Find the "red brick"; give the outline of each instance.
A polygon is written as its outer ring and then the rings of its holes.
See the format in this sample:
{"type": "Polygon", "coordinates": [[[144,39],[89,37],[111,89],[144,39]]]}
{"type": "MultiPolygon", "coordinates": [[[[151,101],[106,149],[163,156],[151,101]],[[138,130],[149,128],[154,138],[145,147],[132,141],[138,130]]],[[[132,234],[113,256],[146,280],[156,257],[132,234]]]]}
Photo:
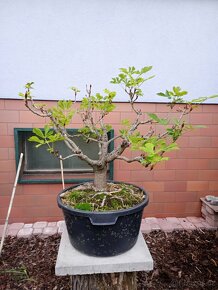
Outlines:
{"type": "Polygon", "coordinates": [[[218,156],[218,148],[201,148],[199,149],[200,151],[200,157],[203,158],[217,158],[218,156]]]}
{"type": "Polygon", "coordinates": [[[185,204],[180,202],[181,203],[177,202],[172,202],[174,203],[165,203],[164,206],[164,210],[165,216],[169,216],[170,213],[171,215],[172,216],[179,216],[180,214],[185,215],[185,204]]]}
{"type": "Polygon", "coordinates": [[[9,156],[8,152],[8,148],[0,148],[0,160],[7,160],[8,158],[8,154],[9,156]]]}
{"type": "Polygon", "coordinates": [[[218,124],[218,114],[216,113],[210,115],[212,115],[212,123],[214,124],[218,124]]]}
{"type": "Polygon", "coordinates": [[[214,147],[218,147],[218,137],[212,137],[211,146],[214,147]]]}
{"type": "Polygon", "coordinates": [[[156,112],[156,104],[152,103],[141,103],[143,104],[139,104],[138,107],[143,109],[141,110],[144,112],[156,112]]]}
{"type": "Polygon", "coordinates": [[[8,159],[15,160],[15,148],[8,148],[8,159]]]}
{"type": "Polygon", "coordinates": [[[132,108],[130,104],[128,103],[124,103],[120,102],[115,104],[116,106],[115,110],[114,111],[114,112],[118,111],[119,112],[132,112],[132,108]]]}
{"type": "Polygon", "coordinates": [[[200,147],[198,148],[206,147],[210,147],[212,144],[212,138],[208,137],[189,137],[190,139],[189,141],[190,147],[200,147]]]}
{"type": "Polygon", "coordinates": [[[2,172],[15,171],[15,164],[14,160],[0,160],[0,172],[2,172]]]}
{"type": "Polygon", "coordinates": [[[23,196],[16,195],[15,197],[14,204],[17,206],[38,206],[40,207],[41,205],[45,206],[56,205],[56,195],[21,195],[23,196]]]}
{"type": "Polygon", "coordinates": [[[218,179],[218,171],[216,170],[200,170],[199,173],[199,178],[200,180],[211,181],[217,181],[218,179]]]}
{"type": "MultiPolygon", "coordinates": [[[[5,183],[6,184],[2,184],[0,185],[1,195],[2,196],[10,195],[12,191],[13,187],[13,184],[5,183]]],[[[0,168],[1,170],[1,166],[0,168]]]]}
{"type": "Polygon", "coordinates": [[[187,168],[192,169],[199,169],[197,170],[203,169],[207,169],[209,165],[209,160],[207,159],[190,159],[188,160],[188,164],[187,168]]]}
{"type": "Polygon", "coordinates": [[[22,100],[5,100],[5,109],[8,110],[28,110],[25,106],[24,101],[22,100]]]}
{"type": "Polygon", "coordinates": [[[218,181],[210,181],[209,184],[209,190],[214,191],[218,191],[218,181]]]}
{"type": "Polygon", "coordinates": [[[163,203],[174,202],[175,200],[175,196],[176,196],[175,192],[168,192],[162,191],[164,192],[155,192],[153,195],[153,200],[154,202],[163,203]]]}
{"type": "Polygon", "coordinates": [[[211,159],[210,161],[209,159],[209,164],[208,168],[211,169],[218,169],[218,159],[211,159]]]}
{"type": "Polygon", "coordinates": [[[177,158],[177,151],[180,151],[181,149],[177,150],[176,150],[168,152],[163,156],[165,156],[169,157],[169,160],[176,158],[177,158]]]}
{"type": "Polygon", "coordinates": [[[14,128],[33,128],[33,127],[32,123],[9,123],[8,126],[8,135],[10,135],[14,136],[14,128]]]}
{"type": "Polygon", "coordinates": [[[0,136],[8,135],[7,134],[7,123],[0,123],[0,136]]]}
{"type": "MultiPolygon", "coordinates": [[[[48,184],[48,193],[51,194],[55,194],[55,195],[59,193],[61,190],[62,192],[62,184],[48,184]]],[[[69,186],[71,185],[67,185],[66,188],[69,186]]]]}
{"type": "Polygon", "coordinates": [[[164,103],[162,104],[163,103],[160,103],[156,104],[156,112],[164,112],[168,113],[170,110],[169,106],[166,106],[168,105],[164,103]]]}
{"type": "Polygon", "coordinates": [[[203,112],[211,112],[211,113],[215,112],[216,113],[217,112],[218,114],[218,105],[214,104],[209,104],[205,105],[202,105],[203,109],[203,112]]]}
{"type": "MultiPolygon", "coordinates": [[[[19,114],[19,119],[20,123],[45,123],[45,119],[42,117],[36,115],[29,111],[20,111],[19,114]]],[[[13,122],[15,122],[14,120],[13,122]]]]}
{"type": "Polygon", "coordinates": [[[146,217],[153,216],[157,216],[157,214],[165,212],[164,211],[164,203],[149,203],[148,206],[146,206],[143,212],[143,217],[148,216],[146,217]]]}
{"type": "Polygon", "coordinates": [[[204,191],[208,190],[209,186],[209,182],[207,181],[188,181],[187,184],[187,190],[190,191],[204,191]]]}
{"type": "MultiPolygon", "coordinates": [[[[72,118],[71,123],[71,127],[72,129],[72,125],[77,124],[81,124],[82,123],[81,116],[77,113],[76,112],[72,118]]],[[[46,119],[46,123],[48,123],[50,121],[47,117],[46,119]]]]}
{"type": "Polygon", "coordinates": [[[180,192],[176,194],[176,202],[192,202],[197,200],[197,193],[195,192],[191,192],[183,191],[185,192],[180,192]]]}
{"type": "Polygon", "coordinates": [[[127,182],[131,180],[131,173],[132,172],[128,171],[124,170],[126,171],[118,170],[114,172],[114,176],[115,180],[119,181],[123,181],[127,182]]]}
{"type": "Polygon", "coordinates": [[[23,193],[26,195],[26,194],[28,195],[32,194],[30,195],[39,195],[48,194],[50,192],[49,189],[49,185],[47,184],[26,184],[24,187],[23,193]]]}
{"type": "Polygon", "coordinates": [[[187,163],[189,162],[185,159],[172,159],[167,162],[166,163],[166,169],[186,169],[187,167],[187,163]]]}
{"type": "Polygon", "coordinates": [[[10,181],[10,173],[8,172],[0,172],[0,184],[4,184],[2,183],[8,184],[10,181]]]}
{"type": "Polygon", "coordinates": [[[165,169],[167,162],[168,161],[163,161],[159,163],[154,166],[154,170],[157,171],[157,170],[161,170],[165,169]]]}
{"type": "Polygon", "coordinates": [[[0,110],[4,110],[5,108],[5,100],[0,100],[0,110]]]}
{"type": "Polygon", "coordinates": [[[112,124],[110,125],[115,124],[120,124],[120,112],[113,112],[112,115],[107,115],[104,119],[105,124],[112,124]]]}
{"type": "MultiPolygon", "coordinates": [[[[136,120],[136,116],[137,116],[135,112],[121,112],[120,115],[120,121],[128,119],[130,122],[134,122],[136,120]]],[[[119,124],[118,122],[117,124],[119,124]]],[[[122,125],[121,127],[123,127],[122,125]]]]}
{"type": "Polygon", "coordinates": [[[156,180],[161,180],[159,181],[168,180],[175,180],[175,170],[160,170],[155,172],[153,172],[153,179],[156,180]]]}
{"type": "Polygon", "coordinates": [[[173,192],[177,192],[186,191],[187,187],[187,185],[185,181],[172,181],[168,182],[165,182],[165,187],[164,185],[165,191],[173,192]]]}
{"type": "Polygon", "coordinates": [[[201,132],[201,136],[216,136],[217,138],[218,134],[218,127],[217,123],[216,125],[210,124],[212,125],[207,125],[207,127],[206,128],[202,128],[198,130],[199,132],[200,134],[201,132]]]}
{"type": "Polygon", "coordinates": [[[153,175],[153,171],[144,170],[142,171],[131,171],[131,180],[134,181],[142,181],[142,182],[147,180],[148,181],[152,180],[153,175]]]}
{"type": "Polygon", "coordinates": [[[1,138],[0,147],[3,148],[14,148],[15,144],[14,146],[14,140],[13,136],[2,136],[1,138]]]}
{"type": "Polygon", "coordinates": [[[189,147],[190,146],[189,143],[190,143],[189,138],[191,137],[182,136],[182,137],[178,139],[176,143],[178,144],[179,148],[189,147]]]}
{"type": "Polygon", "coordinates": [[[197,180],[198,178],[198,171],[196,170],[190,170],[186,169],[188,170],[176,170],[175,177],[176,180],[182,180],[186,181],[191,180],[197,180]]]}
{"type": "Polygon", "coordinates": [[[4,122],[2,123],[7,122],[9,123],[14,122],[19,122],[19,112],[17,111],[11,111],[5,110],[3,111],[2,109],[0,116],[0,122],[4,122]]]}
{"type": "Polygon", "coordinates": [[[177,150],[176,152],[177,154],[177,158],[187,159],[191,158],[192,159],[196,158],[200,158],[200,151],[199,153],[200,148],[182,148],[181,150],[177,150]]]}
{"type": "Polygon", "coordinates": [[[159,182],[145,181],[147,182],[143,182],[143,188],[148,191],[156,192],[157,191],[159,192],[164,190],[164,182],[159,182]]]}
{"type": "Polygon", "coordinates": [[[212,114],[208,113],[203,113],[205,114],[199,113],[197,114],[190,114],[190,123],[194,125],[196,124],[203,125],[211,124],[212,122],[212,114]]]}
{"type": "Polygon", "coordinates": [[[193,201],[193,202],[191,201],[186,203],[185,206],[185,210],[186,216],[187,216],[196,215],[194,214],[189,214],[192,212],[194,213],[198,212],[199,214],[201,206],[200,199],[197,201],[193,201]]]}

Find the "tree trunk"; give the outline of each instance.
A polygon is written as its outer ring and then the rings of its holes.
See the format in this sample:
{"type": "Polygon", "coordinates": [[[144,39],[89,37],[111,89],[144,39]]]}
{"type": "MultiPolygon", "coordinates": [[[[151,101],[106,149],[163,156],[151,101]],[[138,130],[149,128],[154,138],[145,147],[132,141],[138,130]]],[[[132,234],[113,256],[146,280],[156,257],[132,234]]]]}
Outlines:
{"type": "Polygon", "coordinates": [[[107,166],[104,166],[106,167],[100,170],[99,169],[94,171],[94,185],[98,191],[102,191],[107,190],[107,166]]]}
{"type": "Polygon", "coordinates": [[[82,275],[76,275],[72,277],[72,290],[137,290],[137,287],[136,272],[127,272],[123,273],[112,273],[104,274],[82,275]]]}

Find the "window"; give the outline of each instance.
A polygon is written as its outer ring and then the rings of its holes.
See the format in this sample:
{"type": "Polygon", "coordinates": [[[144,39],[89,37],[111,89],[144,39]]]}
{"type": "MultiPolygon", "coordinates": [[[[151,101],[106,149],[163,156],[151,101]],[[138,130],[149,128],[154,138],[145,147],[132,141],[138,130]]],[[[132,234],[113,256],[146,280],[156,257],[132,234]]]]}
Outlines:
{"type": "MultiPolygon", "coordinates": [[[[14,131],[15,142],[16,160],[17,165],[18,165],[20,153],[24,152],[24,157],[19,183],[61,183],[60,170],[60,160],[48,152],[46,146],[42,146],[36,149],[34,142],[29,142],[28,138],[33,135],[31,128],[15,128],[14,131]]],[[[93,179],[93,169],[85,162],[76,157],[72,157],[63,161],[65,183],[84,182],[93,179]]],[[[98,159],[98,144],[95,142],[86,143],[81,137],[74,137],[75,142],[91,159],[98,159]]],[[[65,157],[72,154],[69,148],[65,144],[64,142],[57,142],[55,145],[55,150],[61,152],[62,156],[65,157]]],[[[108,179],[113,179],[113,163],[110,163],[108,167],[108,179]]],[[[67,131],[72,135],[77,134],[77,129],[71,129],[67,131]]],[[[108,134],[108,138],[113,138],[114,132],[112,129],[108,134]]],[[[114,145],[112,141],[109,147],[109,151],[112,151],[114,145]]]]}

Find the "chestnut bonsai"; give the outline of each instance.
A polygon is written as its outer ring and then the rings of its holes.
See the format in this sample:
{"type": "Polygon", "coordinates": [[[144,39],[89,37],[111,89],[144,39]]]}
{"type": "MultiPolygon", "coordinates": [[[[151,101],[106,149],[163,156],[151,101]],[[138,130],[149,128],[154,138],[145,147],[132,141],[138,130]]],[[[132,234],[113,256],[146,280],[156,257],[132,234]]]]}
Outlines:
{"type": "Polygon", "coordinates": [[[163,92],[157,94],[168,99],[168,105],[169,111],[177,113],[178,117],[172,119],[169,112],[165,118],[161,117],[154,113],[150,113],[144,114],[137,103],[138,100],[145,101],[143,97],[142,84],[155,76],[144,76],[152,70],[152,66],[146,66],[139,70],[134,67],[125,68],[121,68],[119,75],[111,80],[112,84],[120,85],[123,89],[127,96],[129,105],[132,111],[135,115],[135,120],[131,121],[127,119],[122,120],[119,132],[114,138],[108,139],[108,133],[113,127],[104,120],[116,107],[114,100],[117,92],[105,89],[103,94],[97,93],[92,95],[92,86],[86,87],[86,95],[81,101],[79,109],[74,109],[77,96],[80,91],[76,87],[72,87],[73,95],[72,100],[59,100],[54,108],[48,108],[44,105],[35,103],[32,96],[33,82],[27,83],[25,87],[26,91],[20,94],[24,99],[26,107],[32,112],[37,115],[50,120],[43,130],[37,128],[33,129],[34,135],[28,140],[37,143],[36,147],[47,145],[49,152],[62,159],[77,157],[86,162],[93,168],[94,174],[94,190],[97,192],[109,192],[107,185],[107,172],[108,164],[117,159],[125,161],[129,163],[138,162],[143,166],[152,170],[158,162],[169,160],[165,153],[179,148],[176,142],[183,133],[188,130],[193,129],[193,125],[187,124],[184,117],[189,114],[201,103],[208,99],[216,96],[198,98],[190,101],[185,101],[184,97],[188,93],[177,86],[163,92]],[[87,142],[97,142],[99,149],[98,156],[98,160],[92,159],[84,153],[80,147],[75,142],[75,136],[80,136],[87,142]],[[71,135],[67,130],[75,114],[79,114],[83,123],[83,127],[79,129],[77,135],[71,135]],[[55,150],[54,144],[59,141],[63,141],[73,154],[62,157],[61,153],[55,150]],[[137,152],[132,159],[125,156],[125,150],[128,148],[137,152]],[[116,140],[116,147],[110,152],[108,150],[110,143],[116,140]],[[155,133],[155,124],[161,125],[163,128],[160,133],[155,133]],[[148,128],[147,132],[143,131],[140,127],[148,128]]]}

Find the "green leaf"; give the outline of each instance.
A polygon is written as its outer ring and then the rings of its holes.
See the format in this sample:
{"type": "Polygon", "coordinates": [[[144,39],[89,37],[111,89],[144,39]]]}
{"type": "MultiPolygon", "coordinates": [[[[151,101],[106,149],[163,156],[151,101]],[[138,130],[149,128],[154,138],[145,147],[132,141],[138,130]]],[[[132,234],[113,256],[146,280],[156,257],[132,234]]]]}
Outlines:
{"type": "Polygon", "coordinates": [[[26,96],[24,94],[20,92],[18,95],[23,98],[26,96]]]}
{"type": "Polygon", "coordinates": [[[28,138],[28,141],[32,142],[41,143],[39,144],[44,144],[45,143],[44,140],[40,139],[36,136],[30,136],[32,137],[28,138]]]}
{"type": "Polygon", "coordinates": [[[147,67],[143,67],[141,70],[141,74],[142,74],[146,73],[152,69],[152,66],[145,66],[147,67]]]}
{"type": "Polygon", "coordinates": [[[41,129],[37,128],[34,128],[33,131],[34,134],[44,139],[44,135],[41,129]]]}
{"type": "Polygon", "coordinates": [[[45,125],[44,128],[44,136],[46,137],[48,134],[50,130],[50,127],[47,125],[45,125]]]}
{"type": "Polygon", "coordinates": [[[130,120],[126,119],[123,119],[121,122],[122,125],[125,126],[130,126],[130,120]]]}
{"type": "Polygon", "coordinates": [[[160,119],[159,118],[156,114],[152,113],[148,113],[148,116],[152,119],[157,122],[159,122],[160,119]]]}
{"type": "Polygon", "coordinates": [[[153,154],[154,152],[154,144],[152,143],[144,143],[146,144],[142,147],[140,147],[141,150],[149,154],[153,154]]]}
{"type": "Polygon", "coordinates": [[[169,121],[168,119],[163,119],[159,118],[156,114],[152,113],[148,113],[148,116],[155,121],[162,125],[166,125],[170,122],[169,121]]]}
{"type": "Polygon", "coordinates": [[[166,97],[166,95],[164,93],[160,92],[156,94],[159,96],[166,97]]]}

